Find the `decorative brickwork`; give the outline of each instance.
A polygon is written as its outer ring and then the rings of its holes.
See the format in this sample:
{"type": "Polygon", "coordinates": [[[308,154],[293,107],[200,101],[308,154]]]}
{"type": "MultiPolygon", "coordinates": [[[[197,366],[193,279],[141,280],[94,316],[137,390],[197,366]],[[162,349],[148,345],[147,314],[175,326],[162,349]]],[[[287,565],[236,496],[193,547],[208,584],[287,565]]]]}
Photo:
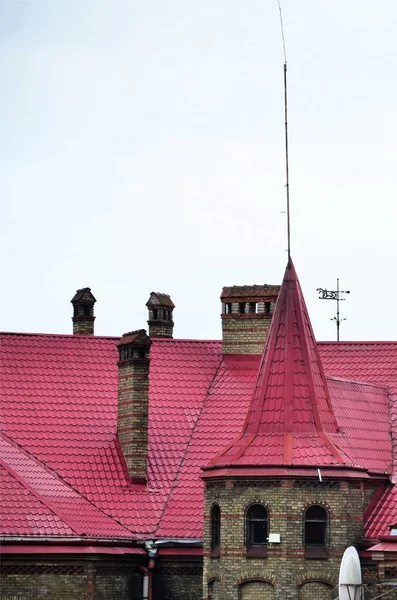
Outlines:
{"type": "Polygon", "coordinates": [[[96,300],[91,292],[90,288],[82,288],[77,291],[71,301],[74,310],[72,319],[73,323],[73,335],[94,335],[94,323],[95,319],[94,312],[94,305],[96,300]]]}
{"type": "Polygon", "coordinates": [[[321,600],[332,600],[332,591],[333,587],[330,582],[314,581],[308,581],[301,585],[298,590],[298,600],[317,600],[321,597],[321,600]]]}
{"type": "Polygon", "coordinates": [[[238,600],[273,600],[274,596],[274,586],[268,582],[259,578],[258,580],[245,581],[239,585],[238,594],[238,600]]]}
{"type": "Polygon", "coordinates": [[[206,487],[205,496],[204,586],[204,598],[208,592],[208,583],[216,578],[220,583],[219,597],[231,600],[270,598],[277,600],[314,600],[331,597],[331,592],[337,582],[341,556],[348,545],[356,545],[362,533],[363,513],[366,507],[364,485],[358,486],[356,481],[340,481],[338,485],[318,485],[316,480],[280,480],[282,484],[272,487],[242,486],[242,480],[229,481],[229,487],[206,487]],[[269,533],[280,534],[280,543],[268,544],[264,558],[249,557],[246,545],[246,509],[253,503],[265,504],[269,515],[269,533]],[[304,539],[304,517],[307,507],[314,504],[324,506],[327,510],[329,517],[326,536],[326,552],[315,552],[312,558],[306,558],[304,539]],[[210,558],[210,508],[216,502],[221,509],[220,558],[210,558]]]}
{"type": "Polygon", "coordinates": [[[276,286],[235,286],[223,288],[221,296],[222,308],[222,326],[223,354],[262,354],[265,340],[275,306],[280,287],[276,286]]]}
{"type": "Polygon", "coordinates": [[[144,329],[124,334],[118,346],[119,353],[118,374],[118,417],[117,430],[129,474],[132,480],[137,483],[144,483],[147,477],[148,427],[149,397],[149,351],[151,342],[144,329]]]}
{"type": "Polygon", "coordinates": [[[146,304],[149,314],[148,324],[149,328],[149,337],[154,338],[172,338],[174,325],[173,318],[173,310],[175,306],[169,295],[161,293],[151,292],[150,298],[146,304]]]}

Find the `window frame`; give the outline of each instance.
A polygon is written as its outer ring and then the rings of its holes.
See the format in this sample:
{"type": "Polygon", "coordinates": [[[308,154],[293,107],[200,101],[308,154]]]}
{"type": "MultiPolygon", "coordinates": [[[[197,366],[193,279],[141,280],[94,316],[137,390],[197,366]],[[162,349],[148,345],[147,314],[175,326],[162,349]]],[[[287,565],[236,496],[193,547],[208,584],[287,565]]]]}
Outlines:
{"type": "Polygon", "coordinates": [[[221,540],[221,509],[218,503],[214,503],[211,508],[210,517],[210,543],[211,557],[215,557],[219,556],[221,540]]]}
{"type": "Polygon", "coordinates": [[[245,517],[245,541],[247,557],[267,557],[268,540],[270,517],[269,510],[267,506],[260,502],[256,502],[249,505],[246,510],[245,517]],[[264,540],[260,542],[255,542],[255,525],[256,525],[261,523],[265,524],[265,531],[264,540]],[[264,510],[264,517],[254,517],[251,513],[259,508],[264,510]]]}
{"type": "Polygon", "coordinates": [[[313,503],[306,507],[303,516],[303,537],[302,541],[306,558],[328,558],[328,550],[330,543],[330,522],[328,509],[323,505],[319,503],[313,503]],[[317,524],[322,527],[321,536],[317,534],[322,539],[319,542],[313,541],[313,534],[308,531],[307,524],[317,524]],[[311,509],[319,509],[323,514],[323,519],[316,516],[310,518],[310,513],[311,509]],[[309,511],[309,519],[307,514],[309,511]],[[310,535],[312,538],[310,541],[310,535]]]}

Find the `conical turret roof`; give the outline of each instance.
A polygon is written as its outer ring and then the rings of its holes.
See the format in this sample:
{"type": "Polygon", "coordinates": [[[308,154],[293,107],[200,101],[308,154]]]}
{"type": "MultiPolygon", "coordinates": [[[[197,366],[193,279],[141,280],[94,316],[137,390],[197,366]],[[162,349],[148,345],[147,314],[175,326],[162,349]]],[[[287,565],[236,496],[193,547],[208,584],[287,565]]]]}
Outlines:
{"type": "Polygon", "coordinates": [[[352,464],[348,456],[337,447],[328,435],[337,433],[338,429],[314,334],[298,278],[292,260],[289,260],[266,342],[253,395],[241,435],[219,454],[207,468],[242,466],[311,466],[315,467],[332,466],[344,467],[352,464]]]}

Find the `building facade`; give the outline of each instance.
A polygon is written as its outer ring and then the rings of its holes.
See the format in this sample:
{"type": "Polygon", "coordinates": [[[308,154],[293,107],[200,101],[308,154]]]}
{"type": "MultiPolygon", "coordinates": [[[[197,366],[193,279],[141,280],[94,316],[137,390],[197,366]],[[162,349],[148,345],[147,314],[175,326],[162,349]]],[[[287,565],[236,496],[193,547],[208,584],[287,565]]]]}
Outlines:
{"type": "Polygon", "coordinates": [[[137,329],[117,338],[94,335],[94,295],[85,287],[73,297],[73,335],[1,334],[1,399],[3,418],[0,439],[2,574],[2,597],[11,600],[52,598],[173,600],[285,598],[298,599],[331,598],[335,593],[341,556],[349,544],[359,549],[366,586],[391,598],[397,575],[397,495],[395,491],[394,439],[397,420],[397,342],[316,342],[293,263],[288,264],[282,286],[235,286],[222,289],[222,341],[173,339],[174,303],[167,294],[152,292],[147,303],[149,330],[137,329]]]}

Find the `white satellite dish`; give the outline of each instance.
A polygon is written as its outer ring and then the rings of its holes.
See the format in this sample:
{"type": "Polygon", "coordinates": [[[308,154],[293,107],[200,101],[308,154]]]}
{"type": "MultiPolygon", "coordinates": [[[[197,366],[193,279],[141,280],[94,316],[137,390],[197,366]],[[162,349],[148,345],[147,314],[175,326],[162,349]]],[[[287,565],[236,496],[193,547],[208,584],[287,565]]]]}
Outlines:
{"type": "Polygon", "coordinates": [[[341,563],[339,575],[339,600],[363,600],[363,591],[361,569],[359,557],[356,549],[352,545],[345,550],[341,563]]]}

